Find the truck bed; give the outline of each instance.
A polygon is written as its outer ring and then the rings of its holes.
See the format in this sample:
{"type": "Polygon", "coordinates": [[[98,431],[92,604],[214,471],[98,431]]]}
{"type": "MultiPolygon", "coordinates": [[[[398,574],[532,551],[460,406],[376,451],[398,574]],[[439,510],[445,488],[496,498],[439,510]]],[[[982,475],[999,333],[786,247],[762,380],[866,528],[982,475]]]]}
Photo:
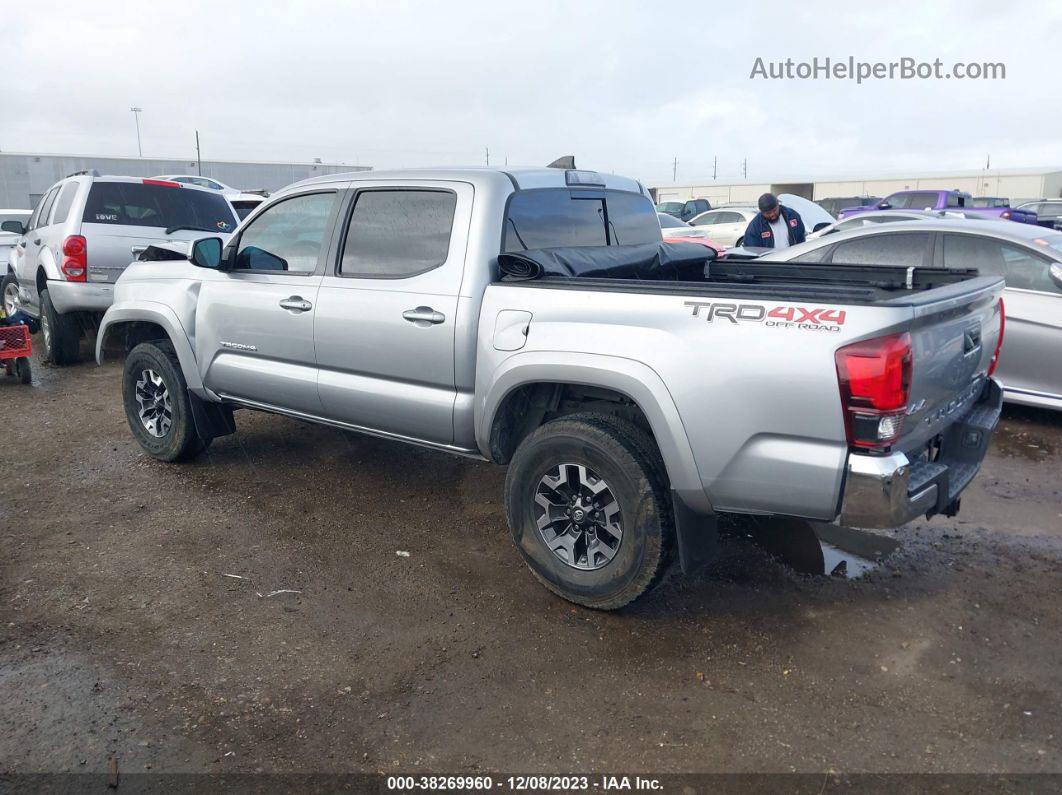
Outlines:
{"type": "MultiPolygon", "coordinates": [[[[716,510],[788,514],[829,521],[836,516],[848,448],[835,354],[842,346],[890,335],[910,334],[913,362],[907,417],[894,449],[918,461],[980,393],[1000,335],[999,298],[1004,285],[1001,278],[979,276],[977,271],[831,264],[731,263],[709,262],[700,279],[616,278],[545,274],[523,281],[498,280],[486,290],[481,314],[479,368],[487,380],[499,380],[510,367],[565,363],[573,383],[600,384],[609,372],[641,372],[632,380],[659,384],[663,402],[673,401],[679,425],[692,450],[700,485],[716,510]]],[[[627,393],[637,402],[634,383],[627,393]]]]}
{"type": "Polygon", "coordinates": [[[534,257],[537,252],[523,252],[518,255],[502,255],[502,284],[553,289],[567,289],[670,294],[687,294],[760,300],[800,299],[805,301],[834,302],[863,305],[885,303],[895,306],[910,306],[932,302],[988,286],[998,281],[996,277],[980,277],[977,269],[949,269],[916,267],[833,264],[804,264],[712,261],[706,257],[703,268],[703,277],[694,280],[667,278],[663,272],[659,278],[613,278],[605,276],[562,275],[555,272],[529,279],[505,277],[504,257],[534,257]],[[950,287],[926,299],[925,294],[950,287]],[[971,284],[974,279],[984,279],[983,283],[971,284]]]}

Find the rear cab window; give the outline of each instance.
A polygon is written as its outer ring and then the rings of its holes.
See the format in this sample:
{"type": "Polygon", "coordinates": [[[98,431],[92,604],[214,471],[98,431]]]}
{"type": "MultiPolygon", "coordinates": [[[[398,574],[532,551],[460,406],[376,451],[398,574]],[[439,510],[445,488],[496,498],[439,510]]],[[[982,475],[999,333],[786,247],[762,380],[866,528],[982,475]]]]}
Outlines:
{"type": "Polygon", "coordinates": [[[612,190],[593,190],[566,188],[520,190],[511,197],[506,213],[503,252],[510,252],[544,248],[642,244],[662,241],[662,234],[654,206],[648,198],[637,193],[612,190]]]}
{"type": "Polygon", "coordinates": [[[236,228],[236,219],[227,201],[222,195],[172,186],[130,182],[97,182],[92,183],[82,221],[86,223],[122,226],[135,226],[168,229],[187,229],[211,232],[231,233],[236,228]]]}

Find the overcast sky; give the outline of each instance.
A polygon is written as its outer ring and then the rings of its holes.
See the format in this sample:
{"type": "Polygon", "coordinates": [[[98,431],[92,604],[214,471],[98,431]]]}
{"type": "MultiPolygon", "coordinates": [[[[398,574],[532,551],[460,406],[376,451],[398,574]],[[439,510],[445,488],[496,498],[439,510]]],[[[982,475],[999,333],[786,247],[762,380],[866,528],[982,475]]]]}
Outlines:
{"type": "Polygon", "coordinates": [[[0,151],[136,155],[133,105],[139,105],[144,156],[194,157],[194,130],[200,130],[203,159],[312,160],[388,167],[484,163],[487,146],[492,164],[543,165],[563,154],[575,154],[579,165],[638,177],[653,185],[670,182],[675,157],[679,182],[711,180],[713,156],[718,156],[718,180],[740,179],[743,158],[751,180],[922,170],[981,169],[989,153],[993,168],[1062,164],[1062,115],[1058,78],[1062,4],[981,2],[863,3],[758,2],[745,4],[572,1],[512,3],[505,0],[254,2],[3,2],[4,51],[0,96],[0,151]],[[751,81],[754,61],[810,60],[813,56],[872,61],[901,59],[1004,62],[1007,79],[851,82],[832,80],[751,81]]]}

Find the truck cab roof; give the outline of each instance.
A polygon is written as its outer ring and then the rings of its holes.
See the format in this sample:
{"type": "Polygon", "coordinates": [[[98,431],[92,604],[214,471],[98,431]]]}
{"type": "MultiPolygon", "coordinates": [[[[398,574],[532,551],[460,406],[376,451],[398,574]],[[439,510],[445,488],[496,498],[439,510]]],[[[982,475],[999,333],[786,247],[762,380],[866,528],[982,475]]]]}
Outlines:
{"type": "Polygon", "coordinates": [[[393,170],[348,172],[315,177],[292,184],[286,190],[303,187],[308,185],[389,180],[443,180],[468,182],[474,184],[506,179],[517,190],[541,188],[600,188],[638,193],[648,196],[648,192],[640,182],[626,177],[584,169],[537,168],[533,169],[500,169],[485,167],[398,169],[393,170]],[[568,177],[569,174],[586,176],[568,177]]]}

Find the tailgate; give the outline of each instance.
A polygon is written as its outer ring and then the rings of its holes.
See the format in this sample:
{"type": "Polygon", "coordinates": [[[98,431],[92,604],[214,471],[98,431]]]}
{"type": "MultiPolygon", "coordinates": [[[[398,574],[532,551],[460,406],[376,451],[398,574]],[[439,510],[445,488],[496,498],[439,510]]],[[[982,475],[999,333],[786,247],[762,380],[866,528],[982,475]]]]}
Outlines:
{"type": "Polygon", "coordinates": [[[81,234],[87,239],[88,281],[100,283],[114,283],[129,264],[135,260],[144,249],[153,244],[169,241],[191,241],[208,236],[216,236],[226,239],[228,235],[220,234],[212,235],[208,232],[192,230],[176,230],[168,235],[163,228],[151,227],[117,226],[110,224],[83,223],[81,234]]]}
{"type": "Polygon", "coordinates": [[[911,330],[913,357],[912,380],[904,433],[896,448],[906,451],[916,451],[939,435],[968,409],[980,395],[997,347],[1001,330],[1000,300],[1004,286],[1003,280],[984,277],[934,290],[926,294],[926,301],[915,305],[911,330]]]}

